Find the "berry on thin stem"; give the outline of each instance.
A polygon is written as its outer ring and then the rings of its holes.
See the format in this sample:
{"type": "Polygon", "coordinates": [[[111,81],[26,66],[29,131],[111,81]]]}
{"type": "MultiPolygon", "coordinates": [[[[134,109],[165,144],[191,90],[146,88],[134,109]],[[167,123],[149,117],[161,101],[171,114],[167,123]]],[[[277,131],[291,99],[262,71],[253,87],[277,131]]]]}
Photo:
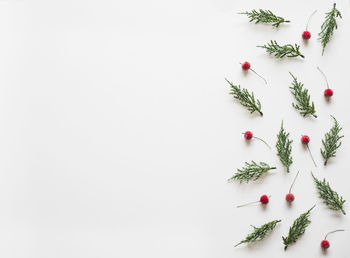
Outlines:
{"type": "Polygon", "coordinates": [[[335,230],[328,233],[326,235],[324,239],[324,240],[321,241],[321,248],[324,250],[328,249],[330,246],[330,244],[328,240],[327,239],[328,235],[336,232],[344,231],[346,230],[340,229],[339,230],[335,230]]]}
{"type": "Polygon", "coordinates": [[[324,94],[324,96],[328,98],[332,96],[333,96],[333,90],[329,88],[329,86],[327,78],[323,71],[318,67],[317,68],[322,75],[326,83],[327,87],[327,89],[325,89],[324,94]]]}
{"type": "Polygon", "coordinates": [[[286,196],[286,201],[290,202],[294,201],[295,197],[294,196],[291,192],[292,188],[293,187],[297,177],[299,175],[299,171],[298,171],[290,187],[288,194],[286,196]]]}
{"type": "Polygon", "coordinates": [[[317,11],[316,9],[309,17],[307,22],[306,29],[302,34],[302,38],[305,40],[307,40],[311,38],[311,34],[308,30],[308,28],[311,18],[317,11]]]}
{"type": "Polygon", "coordinates": [[[267,84],[267,82],[265,78],[264,78],[255,71],[256,70],[251,69],[251,66],[249,62],[247,61],[246,60],[243,64],[241,63],[240,63],[243,70],[246,71],[250,70],[263,80],[264,80],[265,84],[267,84]]]}
{"type": "Polygon", "coordinates": [[[262,142],[269,148],[271,149],[270,145],[265,141],[262,139],[258,137],[252,135],[254,134],[250,131],[247,131],[244,133],[243,134],[246,140],[252,140],[250,139],[254,138],[261,141],[262,142]]]}
{"type": "Polygon", "coordinates": [[[315,166],[316,168],[317,166],[314,159],[308,144],[310,141],[310,140],[309,136],[305,135],[302,135],[301,140],[302,144],[306,145],[306,146],[308,150],[312,160],[315,166]]]}
{"type": "Polygon", "coordinates": [[[264,194],[264,195],[261,196],[259,200],[260,201],[256,201],[248,203],[241,205],[235,206],[238,208],[246,206],[257,203],[266,204],[269,202],[269,198],[271,198],[271,194],[270,196],[268,196],[264,194]]]}

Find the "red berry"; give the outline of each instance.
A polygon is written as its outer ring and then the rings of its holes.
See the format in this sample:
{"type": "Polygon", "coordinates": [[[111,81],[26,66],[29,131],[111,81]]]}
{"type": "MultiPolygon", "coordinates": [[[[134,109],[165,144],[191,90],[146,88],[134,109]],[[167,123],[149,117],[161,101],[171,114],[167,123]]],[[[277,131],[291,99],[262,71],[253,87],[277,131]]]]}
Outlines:
{"type": "Polygon", "coordinates": [[[249,70],[251,66],[249,62],[245,61],[242,65],[242,69],[245,70],[249,70]]]}
{"type": "Polygon", "coordinates": [[[269,197],[266,195],[262,195],[260,198],[260,202],[263,204],[267,204],[269,201],[269,197]]]}
{"type": "Polygon", "coordinates": [[[244,134],[245,139],[249,140],[252,139],[253,135],[254,134],[250,131],[246,131],[244,134]]]}
{"type": "Polygon", "coordinates": [[[310,140],[309,136],[305,135],[303,135],[301,139],[301,141],[303,144],[307,144],[311,141],[310,140]]]}
{"type": "Polygon", "coordinates": [[[321,247],[324,249],[328,249],[330,246],[330,244],[328,240],[322,240],[321,243],[321,247]]]}
{"type": "Polygon", "coordinates": [[[294,201],[295,198],[293,194],[292,193],[288,193],[286,196],[286,201],[290,202],[294,201]]]}
{"type": "Polygon", "coordinates": [[[330,97],[333,96],[333,90],[329,88],[327,88],[324,92],[324,96],[326,97],[330,97]]]}
{"type": "Polygon", "coordinates": [[[311,33],[308,31],[304,31],[302,34],[302,38],[306,40],[311,38],[311,33]]]}

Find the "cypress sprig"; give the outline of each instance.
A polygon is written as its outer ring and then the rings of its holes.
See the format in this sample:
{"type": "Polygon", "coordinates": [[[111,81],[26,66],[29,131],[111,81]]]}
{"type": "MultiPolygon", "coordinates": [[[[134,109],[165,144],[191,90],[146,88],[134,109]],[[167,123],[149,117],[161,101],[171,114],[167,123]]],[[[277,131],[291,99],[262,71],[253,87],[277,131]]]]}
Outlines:
{"type": "Polygon", "coordinates": [[[273,25],[271,26],[278,27],[282,23],[289,23],[290,21],[276,15],[269,10],[265,10],[259,9],[258,11],[254,9],[250,12],[247,12],[249,11],[238,13],[241,14],[247,15],[247,17],[251,20],[248,22],[253,22],[254,20],[256,24],[260,22],[263,23],[269,23],[273,25]]]}
{"type": "Polygon", "coordinates": [[[307,227],[311,222],[309,219],[310,214],[311,210],[316,206],[314,205],[313,207],[306,212],[301,214],[293,223],[293,225],[289,228],[289,232],[287,237],[282,237],[285,251],[287,249],[289,245],[296,242],[300,236],[304,234],[307,227]]]}
{"type": "Polygon", "coordinates": [[[280,130],[277,136],[277,142],[276,144],[277,154],[282,164],[286,167],[288,173],[290,171],[289,169],[291,165],[293,162],[291,154],[292,149],[291,145],[293,141],[288,138],[290,134],[286,132],[283,126],[283,121],[282,121],[280,130]]]}
{"type": "Polygon", "coordinates": [[[322,48],[322,54],[323,56],[324,52],[326,46],[329,42],[330,41],[335,29],[337,29],[337,23],[336,18],[342,18],[342,16],[339,10],[336,9],[336,3],[334,3],[331,11],[326,13],[326,15],[325,20],[321,26],[321,31],[319,34],[319,40],[321,40],[322,48]]]}
{"type": "Polygon", "coordinates": [[[273,220],[273,221],[266,223],[259,227],[254,227],[256,226],[251,225],[253,228],[253,232],[247,235],[246,238],[237,244],[236,243],[235,247],[241,244],[246,243],[253,243],[253,242],[262,240],[268,233],[272,231],[281,220],[273,220]]]}
{"type": "Polygon", "coordinates": [[[256,46],[258,47],[266,49],[267,53],[272,54],[277,58],[290,57],[296,57],[300,56],[300,57],[304,58],[304,55],[302,55],[299,49],[300,49],[300,46],[296,44],[292,45],[293,44],[280,45],[275,41],[277,40],[271,40],[270,42],[262,46],[256,46]]]}
{"type": "Polygon", "coordinates": [[[241,105],[248,109],[250,113],[257,112],[262,116],[263,116],[263,114],[261,110],[261,104],[259,100],[255,98],[254,93],[249,93],[247,89],[239,87],[241,86],[239,85],[235,85],[231,82],[225,78],[225,79],[229,84],[231,89],[229,93],[233,95],[233,97],[239,101],[241,105]]]}
{"type": "Polygon", "coordinates": [[[334,121],[334,124],[330,131],[325,134],[325,138],[322,140],[323,148],[323,150],[321,147],[321,153],[324,159],[324,165],[327,165],[328,160],[332,157],[336,156],[337,149],[341,146],[342,142],[340,141],[344,136],[345,135],[340,135],[340,132],[342,129],[336,119],[332,116],[331,116],[334,121]]]}
{"type": "Polygon", "coordinates": [[[315,109],[314,102],[313,101],[310,105],[310,96],[307,89],[303,88],[304,84],[298,81],[296,77],[290,72],[289,72],[293,79],[291,88],[289,87],[291,92],[295,99],[296,103],[292,103],[292,106],[297,110],[298,110],[301,115],[305,117],[307,115],[311,115],[315,117],[316,119],[317,115],[315,115],[316,111],[315,109]]]}
{"type": "Polygon", "coordinates": [[[252,181],[256,181],[258,179],[264,174],[268,172],[269,170],[276,169],[276,167],[272,167],[266,163],[262,162],[256,163],[255,161],[251,161],[251,163],[245,162],[245,166],[240,169],[237,169],[237,171],[229,180],[228,178],[228,182],[234,182],[232,181],[237,180],[241,183],[244,181],[248,182],[252,180],[252,181]]]}
{"type": "Polygon", "coordinates": [[[336,192],[330,187],[329,182],[327,182],[324,178],[322,181],[317,179],[313,174],[312,172],[311,174],[313,178],[320,197],[323,201],[323,203],[327,205],[331,210],[337,211],[341,211],[344,215],[346,214],[344,210],[344,204],[346,201],[336,192]]]}

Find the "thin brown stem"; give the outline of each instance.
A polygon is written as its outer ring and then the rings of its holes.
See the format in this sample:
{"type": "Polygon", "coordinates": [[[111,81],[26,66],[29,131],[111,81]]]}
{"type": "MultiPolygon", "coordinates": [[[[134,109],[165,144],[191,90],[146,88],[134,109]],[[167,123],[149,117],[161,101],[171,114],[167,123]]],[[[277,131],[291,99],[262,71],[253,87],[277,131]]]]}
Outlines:
{"type": "Polygon", "coordinates": [[[265,144],[269,149],[271,149],[270,145],[265,141],[262,139],[258,137],[254,136],[252,137],[255,138],[259,140],[265,144]]]}
{"type": "Polygon", "coordinates": [[[306,29],[307,31],[308,29],[308,28],[310,21],[312,17],[317,11],[316,9],[309,17],[307,22],[306,29]]]}
{"type": "Polygon", "coordinates": [[[329,86],[327,78],[324,72],[318,67],[316,68],[319,70],[323,77],[326,83],[327,87],[328,89],[329,87],[329,86]]]}
{"type": "Polygon", "coordinates": [[[307,148],[311,157],[312,160],[315,166],[316,168],[317,166],[314,159],[308,144],[307,143],[307,148]]]}
{"type": "Polygon", "coordinates": [[[290,187],[289,192],[290,193],[291,193],[292,187],[293,187],[298,175],[299,175],[299,171],[298,171],[290,187]]]}
{"type": "Polygon", "coordinates": [[[338,229],[340,230],[335,230],[327,233],[324,239],[327,239],[328,235],[329,235],[336,232],[345,231],[344,229],[338,229]]]}
{"type": "MultiPolygon", "coordinates": [[[[261,200],[257,201],[256,201],[244,204],[236,206],[238,208],[250,205],[255,203],[259,203],[260,201],[261,200]]],[[[267,196],[270,198],[271,198],[271,195],[267,196]]]]}

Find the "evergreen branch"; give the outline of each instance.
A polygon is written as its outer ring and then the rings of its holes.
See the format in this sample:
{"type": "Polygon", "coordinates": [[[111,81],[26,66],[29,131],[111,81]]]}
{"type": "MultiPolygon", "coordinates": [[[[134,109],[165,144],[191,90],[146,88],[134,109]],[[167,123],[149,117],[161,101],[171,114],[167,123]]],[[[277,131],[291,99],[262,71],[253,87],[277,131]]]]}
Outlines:
{"type": "Polygon", "coordinates": [[[271,40],[270,42],[262,46],[256,46],[258,47],[266,49],[266,51],[270,54],[275,54],[273,55],[277,58],[290,57],[296,57],[300,56],[300,57],[304,58],[304,57],[299,50],[300,46],[296,44],[294,44],[294,47],[292,44],[280,45],[275,41],[277,40],[271,40]]]}
{"type": "Polygon", "coordinates": [[[285,245],[284,249],[286,250],[290,244],[295,243],[298,239],[300,236],[304,234],[307,227],[311,222],[309,219],[310,214],[311,210],[316,206],[314,205],[313,207],[306,212],[301,214],[293,223],[293,224],[289,229],[289,231],[288,236],[284,237],[282,237],[283,241],[284,246],[285,245]]]}
{"type": "Polygon", "coordinates": [[[322,181],[318,180],[311,172],[311,174],[313,178],[320,197],[323,201],[323,203],[327,205],[331,210],[340,211],[345,215],[346,214],[343,207],[345,202],[347,202],[340,196],[330,187],[329,182],[327,182],[324,178],[322,181]]]}
{"type": "Polygon", "coordinates": [[[241,184],[244,180],[245,181],[247,182],[251,180],[255,181],[260,178],[263,174],[267,173],[269,170],[276,169],[276,167],[272,167],[270,166],[266,163],[262,162],[256,163],[255,161],[251,161],[251,163],[245,162],[245,167],[240,168],[242,169],[237,169],[237,171],[229,180],[228,178],[228,182],[233,182],[234,180],[238,180],[241,184]]]}
{"type": "Polygon", "coordinates": [[[277,16],[274,14],[269,10],[265,10],[259,9],[258,11],[254,9],[250,12],[246,11],[238,14],[245,14],[250,20],[249,22],[255,21],[256,24],[260,22],[263,23],[270,23],[275,27],[280,27],[278,26],[282,23],[288,23],[291,21],[287,20],[286,20],[282,17],[277,16]]]}
{"type": "Polygon", "coordinates": [[[239,87],[241,86],[239,85],[237,86],[225,78],[225,79],[229,84],[231,88],[230,94],[232,94],[234,98],[238,100],[242,106],[246,108],[252,113],[256,111],[257,112],[262,116],[263,116],[263,114],[261,110],[261,104],[259,100],[255,98],[254,93],[249,93],[247,89],[239,87]]]}
{"type": "Polygon", "coordinates": [[[330,41],[335,29],[337,29],[337,23],[336,19],[337,17],[342,18],[342,16],[339,10],[336,9],[336,3],[334,3],[331,11],[326,13],[326,15],[325,20],[321,26],[321,32],[317,35],[319,35],[319,40],[321,40],[322,48],[322,56],[324,52],[326,46],[329,42],[330,41]]]}
{"type": "Polygon", "coordinates": [[[297,110],[298,110],[301,115],[305,117],[307,115],[311,115],[315,117],[316,119],[317,115],[315,115],[316,111],[315,109],[314,102],[313,101],[310,105],[310,96],[308,92],[308,89],[303,88],[303,83],[299,82],[298,81],[296,77],[291,73],[289,72],[293,79],[292,86],[288,88],[290,88],[291,92],[295,99],[296,103],[292,103],[292,106],[297,110]]]}
{"type": "Polygon", "coordinates": [[[342,129],[335,118],[331,116],[334,120],[334,124],[330,131],[325,134],[325,136],[324,140],[322,140],[323,147],[324,149],[321,148],[321,153],[325,161],[324,160],[324,165],[327,165],[328,160],[332,157],[335,157],[337,149],[341,146],[342,142],[339,140],[345,136],[339,134],[342,129]]]}
{"type": "Polygon", "coordinates": [[[241,244],[246,243],[253,243],[253,242],[262,240],[268,233],[272,231],[281,220],[273,220],[273,221],[266,223],[259,227],[252,226],[254,230],[253,231],[253,232],[247,235],[246,238],[237,244],[236,243],[235,247],[241,244]]]}
{"type": "Polygon", "coordinates": [[[289,172],[289,168],[290,166],[293,162],[291,154],[292,148],[291,143],[292,145],[293,140],[289,140],[289,133],[286,132],[283,126],[283,121],[282,121],[280,130],[277,136],[277,141],[276,146],[277,150],[277,154],[282,164],[287,168],[287,172],[289,172]]]}

